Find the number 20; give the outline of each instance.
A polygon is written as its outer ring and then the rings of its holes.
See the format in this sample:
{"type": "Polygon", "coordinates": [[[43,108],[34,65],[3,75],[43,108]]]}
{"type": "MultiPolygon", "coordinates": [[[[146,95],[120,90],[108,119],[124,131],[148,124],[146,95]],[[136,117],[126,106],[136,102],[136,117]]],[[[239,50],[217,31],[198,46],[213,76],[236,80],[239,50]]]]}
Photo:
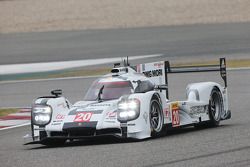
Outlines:
{"type": "Polygon", "coordinates": [[[79,112],[81,113],[77,113],[77,115],[75,117],[74,122],[89,122],[92,116],[92,113],[88,112],[79,112]]]}
{"type": "Polygon", "coordinates": [[[179,126],[180,124],[179,110],[172,110],[172,122],[173,126],[179,126]]]}

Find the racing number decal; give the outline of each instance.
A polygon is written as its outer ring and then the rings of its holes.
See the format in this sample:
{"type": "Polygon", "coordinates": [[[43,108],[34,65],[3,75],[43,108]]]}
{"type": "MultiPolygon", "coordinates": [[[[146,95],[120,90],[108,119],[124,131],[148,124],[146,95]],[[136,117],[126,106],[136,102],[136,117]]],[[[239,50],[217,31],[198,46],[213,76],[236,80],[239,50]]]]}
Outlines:
{"type": "Polygon", "coordinates": [[[175,127],[179,126],[180,124],[180,120],[179,111],[178,102],[174,103],[171,104],[172,112],[172,126],[175,127]]]}
{"type": "Polygon", "coordinates": [[[172,112],[172,123],[173,127],[179,126],[180,124],[179,112],[178,108],[177,110],[173,109],[172,112]]]}
{"type": "Polygon", "coordinates": [[[89,122],[91,118],[93,113],[89,112],[81,112],[77,113],[75,117],[74,122],[89,122]]]}

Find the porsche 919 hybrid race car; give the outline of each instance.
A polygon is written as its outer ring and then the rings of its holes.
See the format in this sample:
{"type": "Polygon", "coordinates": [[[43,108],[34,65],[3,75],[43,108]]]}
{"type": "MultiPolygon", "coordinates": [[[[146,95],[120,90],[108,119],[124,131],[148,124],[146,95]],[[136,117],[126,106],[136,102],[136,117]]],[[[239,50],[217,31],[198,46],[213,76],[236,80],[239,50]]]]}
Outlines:
{"type": "Polygon", "coordinates": [[[160,135],[160,133],[168,128],[173,128],[185,126],[197,126],[201,125],[218,126],[220,121],[231,118],[231,113],[228,107],[226,68],[225,58],[220,58],[220,65],[170,67],[169,61],[164,61],[142,64],[135,66],[130,66],[127,60],[122,67],[120,64],[115,64],[110,74],[105,75],[97,79],[90,87],[82,101],[79,101],[72,105],[62,94],[62,90],[53,90],[51,96],[40,97],[35,100],[32,106],[31,119],[31,123],[32,135],[28,138],[32,140],[25,144],[43,144],[47,145],[54,144],[62,144],[67,140],[81,139],[93,137],[110,135],[122,138],[143,139],[160,135]],[[171,101],[168,97],[168,73],[175,73],[202,72],[208,72],[211,71],[219,71],[224,82],[224,86],[214,82],[208,82],[192,83],[188,85],[186,89],[187,99],[183,101],[171,101]]]}

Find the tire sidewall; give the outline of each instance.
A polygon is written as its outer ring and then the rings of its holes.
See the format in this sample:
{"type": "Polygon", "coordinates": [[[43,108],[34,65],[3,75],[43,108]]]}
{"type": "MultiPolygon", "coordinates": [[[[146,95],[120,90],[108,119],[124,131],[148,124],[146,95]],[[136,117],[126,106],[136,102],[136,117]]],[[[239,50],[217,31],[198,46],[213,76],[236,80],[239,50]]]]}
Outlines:
{"type": "Polygon", "coordinates": [[[217,120],[215,119],[213,113],[212,115],[211,106],[211,101],[213,97],[213,94],[217,94],[219,99],[218,118],[221,118],[221,116],[223,109],[223,102],[222,95],[220,91],[217,87],[214,87],[211,92],[209,102],[209,111],[210,125],[213,126],[218,126],[220,122],[220,119],[217,120]]]}
{"type": "Polygon", "coordinates": [[[163,127],[163,120],[164,122],[162,108],[159,98],[155,95],[154,95],[151,100],[150,102],[149,115],[150,126],[151,134],[152,137],[156,137],[160,135],[162,131],[163,127]],[[160,118],[161,126],[159,131],[154,131],[156,130],[152,128],[151,125],[151,108],[153,103],[157,103],[158,106],[160,110],[160,118]]]}

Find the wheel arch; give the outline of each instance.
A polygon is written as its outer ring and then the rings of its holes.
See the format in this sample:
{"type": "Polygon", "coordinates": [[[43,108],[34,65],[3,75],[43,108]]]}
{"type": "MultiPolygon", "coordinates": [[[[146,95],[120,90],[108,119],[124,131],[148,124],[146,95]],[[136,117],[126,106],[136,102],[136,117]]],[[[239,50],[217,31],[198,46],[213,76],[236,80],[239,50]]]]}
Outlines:
{"type": "Polygon", "coordinates": [[[130,123],[135,123],[136,125],[136,127],[129,127],[128,130],[128,136],[133,138],[142,139],[152,137],[151,134],[149,115],[150,110],[150,106],[152,98],[155,97],[158,99],[160,104],[161,104],[161,97],[159,93],[155,91],[150,91],[145,93],[141,93],[131,94],[129,97],[129,99],[135,98],[139,99],[141,104],[140,108],[140,112],[141,112],[139,116],[136,120],[130,121],[130,123]],[[136,133],[134,133],[134,131],[136,128],[136,133]]]}
{"type": "MultiPolygon", "coordinates": [[[[223,88],[220,84],[213,82],[202,82],[198,83],[193,83],[188,85],[186,89],[186,94],[188,102],[189,101],[197,101],[202,102],[208,104],[209,104],[210,97],[211,93],[214,88],[218,89],[218,92],[219,90],[222,96],[223,94],[223,88]]],[[[224,101],[223,95],[222,98],[224,101]]]]}

